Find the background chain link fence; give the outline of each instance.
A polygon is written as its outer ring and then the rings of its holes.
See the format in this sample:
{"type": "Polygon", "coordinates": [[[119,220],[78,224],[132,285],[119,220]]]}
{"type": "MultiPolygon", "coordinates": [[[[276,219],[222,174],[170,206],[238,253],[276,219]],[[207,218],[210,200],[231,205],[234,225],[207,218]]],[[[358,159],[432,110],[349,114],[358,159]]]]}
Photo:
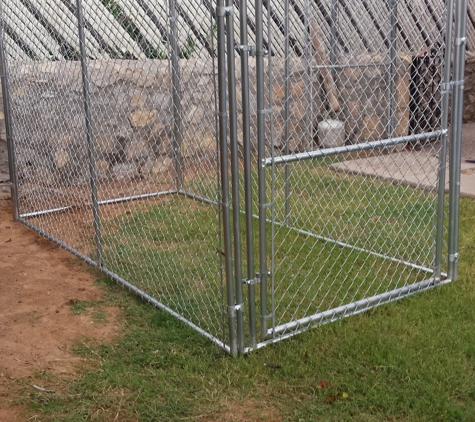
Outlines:
{"type": "MultiPolygon", "coordinates": [[[[284,0],[239,0],[3,0],[1,13],[3,85],[7,128],[11,149],[14,196],[18,219],[100,269],[153,304],[176,315],[233,355],[285,338],[311,326],[362,311],[456,278],[446,262],[456,262],[457,196],[453,186],[450,201],[445,196],[451,92],[457,85],[465,44],[475,42],[470,6],[467,38],[460,42],[464,30],[463,5],[439,0],[284,0]]],[[[451,166],[453,184],[457,176],[457,149],[452,149],[451,166]]]]}

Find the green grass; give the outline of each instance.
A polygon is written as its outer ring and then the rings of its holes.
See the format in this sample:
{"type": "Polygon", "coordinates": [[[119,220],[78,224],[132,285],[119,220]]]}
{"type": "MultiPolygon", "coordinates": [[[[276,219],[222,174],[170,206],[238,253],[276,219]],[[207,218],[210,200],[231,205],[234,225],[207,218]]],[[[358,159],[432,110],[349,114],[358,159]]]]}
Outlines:
{"type": "MultiPolygon", "coordinates": [[[[365,313],[314,329],[293,338],[254,352],[245,357],[232,359],[195,332],[172,317],[144,303],[107,279],[97,281],[104,289],[104,303],[122,307],[124,326],[122,335],[109,344],[98,344],[91,340],[75,346],[74,351],[89,362],[82,376],[58,389],[56,394],[37,392],[26,394],[21,399],[29,405],[31,413],[43,421],[216,421],[227,420],[342,421],[471,421],[475,419],[475,227],[475,201],[464,199],[461,205],[460,251],[461,255],[459,281],[365,313]],[[322,379],[329,383],[325,388],[320,388],[322,379]]],[[[37,374],[52,385],[56,382],[50,374],[37,374]]]]}
{"type": "MultiPolygon", "coordinates": [[[[433,267],[435,196],[407,186],[400,186],[374,179],[337,173],[327,167],[333,162],[327,160],[298,163],[292,167],[290,182],[291,192],[289,225],[267,223],[268,265],[272,270],[275,295],[275,324],[283,324],[429,278],[427,273],[364,251],[346,248],[305,233],[311,233],[351,244],[359,248],[428,267],[433,267]]],[[[150,204],[139,212],[129,211],[102,224],[105,266],[214,336],[225,341],[223,328],[224,294],[222,246],[223,242],[219,211],[217,207],[181,196],[174,195],[161,200],[161,204],[150,204]]],[[[285,222],[284,172],[282,167],[276,170],[274,189],[268,179],[268,200],[273,202],[276,223],[285,222]]],[[[190,185],[198,195],[212,196],[211,187],[215,181],[212,176],[204,174],[190,185]]],[[[258,267],[258,222],[254,219],[256,269],[258,267]]],[[[241,216],[242,240],[245,245],[245,219],[241,216]]],[[[246,274],[246,251],[243,247],[243,274],[246,274]]],[[[270,294],[267,309],[272,310],[270,294]]],[[[254,206],[258,203],[254,187],[254,206]]]]}
{"type": "Polygon", "coordinates": [[[124,308],[122,319],[128,323],[122,336],[110,344],[78,344],[74,351],[92,362],[92,367],[82,377],[68,385],[65,392],[60,394],[33,393],[28,400],[34,412],[41,415],[41,420],[71,421],[90,420],[104,421],[119,420],[127,421],[234,420],[247,420],[259,420],[259,415],[270,415],[291,421],[475,421],[475,294],[473,275],[475,251],[475,202],[462,200],[460,281],[366,313],[315,329],[285,342],[254,352],[245,358],[231,359],[202,337],[171,317],[143,303],[105,278],[98,281],[105,290],[104,301],[124,308]],[[320,379],[329,382],[326,389],[319,388],[320,379]]]}

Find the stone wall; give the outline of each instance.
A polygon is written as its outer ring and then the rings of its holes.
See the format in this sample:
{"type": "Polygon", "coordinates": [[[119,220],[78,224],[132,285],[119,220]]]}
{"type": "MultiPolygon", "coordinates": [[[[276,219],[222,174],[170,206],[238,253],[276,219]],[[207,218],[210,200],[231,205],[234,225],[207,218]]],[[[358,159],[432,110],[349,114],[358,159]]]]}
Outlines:
{"type": "Polygon", "coordinates": [[[467,57],[465,69],[464,96],[464,110],[463,121],[464,123],[475,122],[475,53],[467,52],[467,57]]]}
{"type": "MultiPolygon", "coordinates": [[[[90,61],[89,69],[92,121],[96,155],[96,169],[99,180],[121,180],[137,178],[152,178],[163,182],[173,177],[174,168],[173,157],[174,106],[172,102],[170,69],[167,62],[158,60],[136,61],[90,61]]],[[[10,67],[10,82],[15,136],[17,141],[18,173],[20,181],[33,180],[45,185],[71,185],[87,182],[89,173],[81,73],[78,62],[18,63],[11,62],[10,67]]],[[[382,66],[382,57],[367,55],[345,59],[352,66],[336,70],[334,75],[338,90],[341,107],[339,112],[329,114],[320,74],[316,71],[311,75],[305,74],[305,63],[300,59],[293,59],[290,64],[290,114],[291,150],[296,151],[319,148],[317,129],[318,122],[329,117],[344,121],[348,143],[366,142],[387,137],[388,125],[389,79],[386,66],[382,66]],[[311,104],[307,101],[311,91],[311,104]]],[[[180,60],[180,70],[182,155],[185,161],[207,158],[216,154],[215,126],[214,63],[201,60],[180,60]]],[[[273,63],[273,104],[275,148],[283,150],[285,128],[284,121],[285,96],[284,63],[275,59],[273,63]]],[[[409,76],[410,59],[399,57],[397,67],[396,116],[397,122],[396,133],[399,137],[408,133],[409,76]]],[[[256,115],[255,61],[250,60],[251,136],[255,141],[256,115]]],[[[240,66],[237,62],[237,80],[240,66]]],[[[239,87],[237,93],[240,102],[239,87]]]]}

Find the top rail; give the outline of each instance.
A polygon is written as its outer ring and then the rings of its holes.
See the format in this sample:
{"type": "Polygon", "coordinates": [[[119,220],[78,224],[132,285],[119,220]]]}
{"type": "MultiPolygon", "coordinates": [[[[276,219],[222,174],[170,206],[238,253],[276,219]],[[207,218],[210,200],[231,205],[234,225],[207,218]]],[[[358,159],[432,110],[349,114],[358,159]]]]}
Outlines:
{"type": "Polygon", "coordinates": [[[263,160],[262,165],[264,167],[275,165],[320,158],[340,154],[392,146],[404,143],[414,142],[436,138],[447,134],[447,130],[438,130],[422,134],[417,134],[400,137],[362,143],[338,147],[321,149],[312,151],[275,157],[269,157],[263,160]]]}

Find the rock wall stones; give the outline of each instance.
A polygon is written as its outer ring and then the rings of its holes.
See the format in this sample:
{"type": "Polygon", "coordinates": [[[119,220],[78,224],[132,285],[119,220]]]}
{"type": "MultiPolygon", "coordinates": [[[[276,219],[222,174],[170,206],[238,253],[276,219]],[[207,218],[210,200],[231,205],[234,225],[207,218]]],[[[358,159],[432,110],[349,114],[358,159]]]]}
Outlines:
{"type": "MultiPolygon", "coordinates": [[[[99,181],[123,181],[141,177],[168,184],[174,176],[175,159],[174,118],[175,105],[172,101],[171,75],[168,62],[157,60],[136,61],[96,60],[89,63],[89,75],[93,137],[96,156],[95,168],[99,181]]],[[[78,62],[19,63],[11,62],[10,67],[10,85],[20,181],[29,179],[46,186],[55,184],[72,185],[87,182],[89,177],[88,156],[81,70],[78,62]]],[[[385,138],[388,132],[389,112],[389,82],[388,67],[379,56],[344,57],[342,63],[347,65],[335,70],[334,77],[338,87],[341,109],[336,115],[329,113],[319,70],[306,71],[304,59],[291,59],[289,110],[290,147],[292,151],[319,148],[317,122],[330,117],[344,122],[348,144],[385,138]]],[[[215,68],[211,60],[180,60],[180,79],[181,153],[186,168],[192,160],[199,160],[214,169],[214,159],[216,155],[215,68]]],[[[283,60],[273,58],[272,107],[276,148],[283,150],[285,139],[285,72],[283,60]]],[[[396,95],[396,135],[405,135],[408,129],[409,75],[410,60],[399,56],[396,95]]],[[[256,104],[255,61],[250,59],[251,137],[255,148],[256,130],[256,104]]],[[[241,95],[239,85],[237,91],[239,117],[242,113],[240,102],[241,95]]],[[[237,81],[241,77],[237,66],[237,81]]],[[[269,81],[266,75],[266,87],[269,81]]]]}
{"type": "Polygon", "coordinates": [[[467,51],[467,56],[465,70],[464,95],[464,110],[463,121],[464,123],[475,122],[475,54],[467,51]]]}

